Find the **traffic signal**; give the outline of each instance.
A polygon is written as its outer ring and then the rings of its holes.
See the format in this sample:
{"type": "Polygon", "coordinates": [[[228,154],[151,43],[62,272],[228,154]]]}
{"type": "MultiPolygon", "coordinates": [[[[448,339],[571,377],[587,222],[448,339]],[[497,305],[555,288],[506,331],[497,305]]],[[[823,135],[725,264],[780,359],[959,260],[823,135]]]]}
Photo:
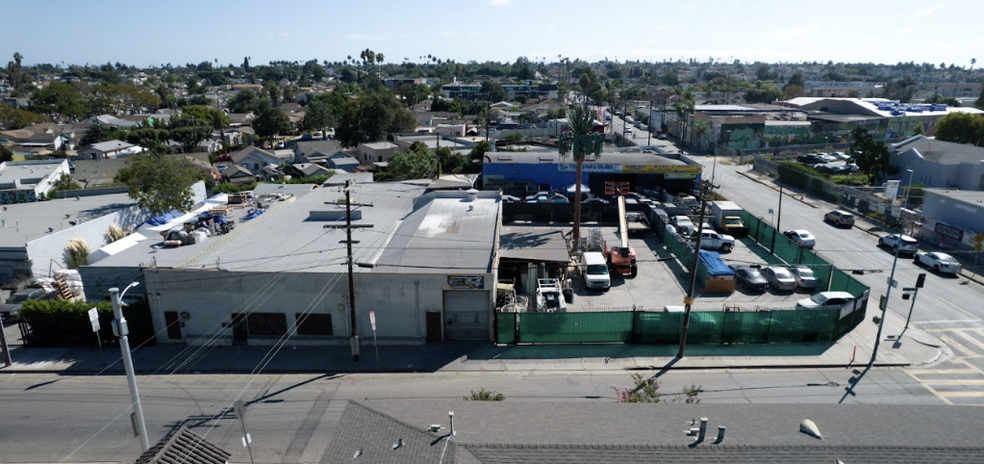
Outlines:
{"type": "Polygon", "coordinates": [[[923,288],[926,278],[927,273],[920,273],[918,276],[915,287],[918,288],[923,288]]]}

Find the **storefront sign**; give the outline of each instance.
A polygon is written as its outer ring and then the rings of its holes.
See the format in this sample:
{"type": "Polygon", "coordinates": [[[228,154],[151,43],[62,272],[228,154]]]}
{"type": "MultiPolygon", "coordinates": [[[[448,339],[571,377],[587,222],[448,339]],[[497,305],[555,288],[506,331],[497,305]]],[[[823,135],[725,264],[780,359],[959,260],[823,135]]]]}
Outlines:
{"type": "Polygon", "coordinates": [[[946,237],[962,242],[963,238],[963,230],[957,227],[948,225],[944,223],[936,222],[934,231],[946,237]]]}
{"type": "Polygon", "coordinates": [[[448,275],[448,287],[451,289],[484,289],[484,276],[452,276],[448,275]]]}

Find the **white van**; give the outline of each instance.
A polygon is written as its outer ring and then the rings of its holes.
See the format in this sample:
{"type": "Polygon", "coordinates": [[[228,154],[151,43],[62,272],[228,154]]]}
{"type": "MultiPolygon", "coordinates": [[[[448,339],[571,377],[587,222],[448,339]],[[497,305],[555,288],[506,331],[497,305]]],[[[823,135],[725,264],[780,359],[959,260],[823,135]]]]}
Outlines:
{"type": "Polygon", "coordinates": [[[584,265],[583,274],[585,284],[588,289],[608,289],[611,282],[607,263],[604,254],[600,252],[584,252],[582,259],[582,264],[584,265]]]}

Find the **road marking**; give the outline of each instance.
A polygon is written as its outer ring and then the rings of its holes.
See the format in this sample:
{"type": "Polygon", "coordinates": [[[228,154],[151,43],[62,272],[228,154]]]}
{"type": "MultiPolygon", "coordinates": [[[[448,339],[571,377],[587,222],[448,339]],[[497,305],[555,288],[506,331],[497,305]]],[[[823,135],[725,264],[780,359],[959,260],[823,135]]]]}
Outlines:
{"type": "Polygon", "coordinates": [[[952,406],[954,403],[944,396],[940,394],[937,390],[930,385],[922,381],[917,377],[908,371],[908,369],[903,369],[903,373],[904,372],[911,377],[924,388],[942,401],[947,405],[952,406]]]}
{"type": "Polygon", "coordinates": [[[907,372],[912,373],[919,375],[944,374],[972,374],[979,373],[978,369],[972,368],[965,369],[906,369],[907,372]]]}
{"type": "Polygon", "coordinates": [[[966,391],[962,392],[951,392],[943,393],[943,395],[949,398],[984,398],[984,392],[980,391],[966,391]]]}
{"type": "Polygon", "coordinates": [[[984,385],[984,379],[942,379],[938,380],[925,380],[935,385],[948,385],[971,386],[979,386],[984,385]]]}
{"type": "Polygon", "coordinates": [[[980,319],[966,319],[962,320],[945,320],[925,321],[921,321],[915,323],[918,325],[926,324],[945,323],[953,323],[976,322],[984,322],[980,319]]]}
{"type": "Polygon", "coordinates": [[[941,338],[942,341],[952,348],[962,353],[967,356],[973,356],[978,354],[968,349],[961,344],[955,341],[951,338],[945,335],[944,334],[941,338]]]}
{"type": "MultiPolygon", "coordinates": [[[[984,343],[977,339],[971,336],[965,334],[966,331],[959,331],[962,333],[956,333],[952,335],[959,336],[963,340],[967,341],[976,346],[984,350],[984,343]]],[[[978,352],[973,354],[979,354],[978,352]]]]}

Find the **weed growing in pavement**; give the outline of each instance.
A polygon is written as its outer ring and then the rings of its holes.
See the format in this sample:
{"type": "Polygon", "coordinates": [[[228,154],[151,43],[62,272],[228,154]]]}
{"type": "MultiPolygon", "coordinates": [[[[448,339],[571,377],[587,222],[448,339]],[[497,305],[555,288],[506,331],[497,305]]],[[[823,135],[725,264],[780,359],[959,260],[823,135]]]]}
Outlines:
{"type": "Polygon", "coordinates": [[[479,392],[471,391],[471,396],[465,396],[463,400],[470,401],[502,401],[506,398],[504,394],[491,390],[487,391],[482,387],[479,392]]]}
{"type": "MultiPolygon", "coordinates": [[[[653,377],[646,378],[641,374],[635,372],[632,376],[634,387],[630,388],[621,388],[616,385],[611,386],[616,393],[616,402],[623,403],[658,403],[663,402],[663,395],[659,391],[660,383],[653,377]]],[[[692,384],[683,388],[682,396],[674,398],[671,402],[684,402],[688,404],[700,403],[698,396],[702,387],[692,384]]]]}

